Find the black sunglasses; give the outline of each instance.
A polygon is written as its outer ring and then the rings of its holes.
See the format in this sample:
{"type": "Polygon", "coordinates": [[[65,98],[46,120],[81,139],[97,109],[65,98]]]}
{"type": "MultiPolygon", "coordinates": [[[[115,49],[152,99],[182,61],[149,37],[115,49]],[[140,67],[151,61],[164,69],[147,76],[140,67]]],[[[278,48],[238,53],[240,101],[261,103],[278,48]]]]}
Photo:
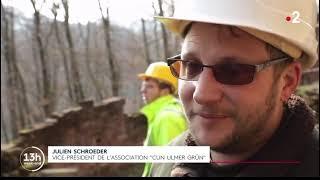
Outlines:
{"type": "Polygon", "coordinates": [[[251,83],[254,79],[256,73],[272,65],[277,64],[284,61],[291,60],[291,57],[283,57],[270,60],[261,64],[253,65],[248,64],[232,63],[224,63],[212,65],[204,65],[200,63],[192,61],[184,60],[181,59],[181,55],[177,55],[167,59],[168,66],[170,66],[171,73],[177,78],[184,80],[191,81],[197,81],[201,72],[202,72],[204,67],[210,68],[212,71],[217,81],[223,84],[230,85],[243,85],[251,83]]]}

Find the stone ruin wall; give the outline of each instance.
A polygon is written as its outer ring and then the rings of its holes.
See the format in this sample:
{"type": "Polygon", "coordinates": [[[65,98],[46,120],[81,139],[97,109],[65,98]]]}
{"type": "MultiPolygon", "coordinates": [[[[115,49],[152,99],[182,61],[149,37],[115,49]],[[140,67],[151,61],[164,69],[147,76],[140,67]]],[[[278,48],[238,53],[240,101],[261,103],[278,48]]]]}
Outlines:
{"type": "Polygon", "coordinates": [[[123,108],[126,100],[119,98],[110,98],[99,104],[95,104],[91,101],[82,102],[79,107],[67,109],[60,113],[53,113],[51,117],[47,119],[44,123],[38,124],[31,129],[21,131],[19,137],[13,144],[5,146],[1,146],[1,175],[4,176],[140,176],[142,173],[143,164],[123,163],[57,163],[45,163],[45,166],[39,171],[31,174],[25,170],[20,166],[19,157],[23,149],[30,146],[34,146],[38,147],[44,152],[47,160],[47,147],[50,146],[103,146],[111,146],[142,145],[146,132],[146,120],[144,116],[139,115],[133,116],[129,116],[123,113],[123,108]]]}

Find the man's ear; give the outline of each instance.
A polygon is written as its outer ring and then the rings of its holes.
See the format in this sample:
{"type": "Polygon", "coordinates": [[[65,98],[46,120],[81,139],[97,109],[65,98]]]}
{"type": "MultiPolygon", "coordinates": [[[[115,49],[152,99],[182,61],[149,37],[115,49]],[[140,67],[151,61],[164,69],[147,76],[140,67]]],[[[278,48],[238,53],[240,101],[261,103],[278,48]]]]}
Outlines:
{"type": "Polygon", "coordinates": [[[284,70],[282,74],[282,78],[283,84],[282,82],[281,100],[286,103],[289,98],[295,91],[300,82],[301,78],[302,70],[301,63],[295,60],[295,61],[289,64],[284,70]]]}
{"type": "Polygon", "coordinates": [[[170,94],[170,89],[166,88],[162,89],[160,89],[160,95],[162,96],[170,94]]]}

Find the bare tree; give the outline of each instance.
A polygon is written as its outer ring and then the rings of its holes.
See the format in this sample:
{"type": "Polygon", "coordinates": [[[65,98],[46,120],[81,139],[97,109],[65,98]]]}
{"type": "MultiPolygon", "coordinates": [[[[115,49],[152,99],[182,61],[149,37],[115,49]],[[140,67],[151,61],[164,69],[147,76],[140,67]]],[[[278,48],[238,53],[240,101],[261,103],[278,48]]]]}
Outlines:
{"type": "Polygon", "coordinates": [[[18,66],[16,54],[15,36],[14,29],[14,19],[15,17],[13,8],[8,13],[5,9],[1,1],[1,15],[4,27],[2,27],[1,32],[1,36],[3,37],[2,42],[4,46],[3,50],[4,54],[5,67],[7,74],[6,83],[7,91],[6,91],[8,102],[8,107],[10,114],[11,121],[11,125],[13,137],[16,137],[18,132],[20,129],[30,127],[32,123],[28,114],[29,110],[29,106],[26,93],[25,83],[18,66]]]}
{"type": "Polygon", "coordinates": [[[154,40],[155,45],[155,49],[156,59],[160,58],[160,55],[161,57],[159,50],[160,52],[159,44],[158,29],[158,23],[155,19],[154,21],[153,31],[155,42],[154,40]]]}
{"type": "MultiPolygon", "coordinates": [[[[32,58],[34,62],[35,70],[34,79],[36,86],[35,88],[37,93],[35,97],[38,102],[40,102],[42,98],[42,94],[41,96],[43,90],[41,84],[42,84],[41,81],[42,77],[40,72],[41,70],[41,66],[38,60],[38,54],[36,42],[35,43],[32,39],[31,46],[32,54],[32,58]]],[[[33,31],[32,29],[31,31],[33,31]]]]}
{"type": "Polygon", "coordinates": [[[87,31],[86,34],[87,34],[85,39],[86,43],[86,50],[85,54],[86,60],[85,58],[86,64],[86,65],[88,72],[90,78],[94,86],[99,99],[100,100],[102,100],[103,96],[101,91],[102,89],[101,85],[95,77],[90,63],[91,61],[90,59],[91,55],[89,45],[90,47],[90,24],[91,26],[90,22],[88,22],[86,27],[87,31]]]}
{"type": "Polygon", "coordinates": [[[2,104],[2,100],[1,103],[1,144],[3,140],[5,144],[6,143],[9,141],[9,138],[7,130],[8,130],[7,123],[5,121],[4,117],[4,113],[2,104]]]}
{"type": "MultiPolygon", "coordinates": [[[[158,41],[159,43],[158,30],[158,22],[155,18],[154,21],[153,31],[155,42],[154,40],[155,45],[156,59],[158,59],[159,58],[160,60],[160,52],[159,45],[158,41]]],[[[158,15],[156,9],[154,2],[152,2],[152,7],[154,11],[154,15],[158,15]]]]}
{"type": "MultiPolygon", "coordinates": [[[[10,122],[11,127],[12,128],[7,131],[11,132],[12,136],[16,137],[17,135],[18,128],[17,115],[18,117],[15,107],[15,97],[13,93],[10,89],[13,89],[13,74],[11,70],[13,68],[11,68],[9,60],[11,55],[9,40],[10,42],[9,23],[9,19],[1,0],[1,55],[3,50],[3,55],[1,58],[1,75],[4,71],[5,72],[4,77],[4,82],[5,80],[4,86],[7,88],[3,90],[3,92],[5,96],[1,98],[1,128],[5,128],[8,121],[9,124],[10,122]],[[6,99],[6,106],[8,109],[9,113],[9,117],[6,121],[2,123],[2,119],[4,121],[4,113],[2,112],[3,108],[2,103],[4,100],[5,97],[6,99]]],[[[1,76],[1,80],[2,80],[3,76],[1,76]]],[[[1,86],[3,82],[1,81],[1,86]]],[[[1,96],[3,95],[1,91],[1,96]]]]}
{"type": "Polygon", "coordinates": [[[71,33],[69,25],[69,11],[68,0],[61,0],[62,3],[65,11],[65,19],[64,23],[65,27],[67,42],[68,42],[71,65],[71,69],[73,88],[75,96],[75,97],[74,101],[79,102],[83,100],[84,98],[83,88],[81,82],[78,66],[78,64],[76,60],[75,53],[72,36],[71,33]]]}
{"type": "Polygon", "coordinates": [[[58,98],[57,100],[58,88],[58,74],[59,64],[60,64],[58,60],[57,59],[52,62],[52,70],[50,80],[50,87],[51,87],[50,91],[50,95],[52,100],[50,102],[50,110],[53,111],[54,111],[57,104],[58,98]]]}
{"type": "Polygon", "coordinates": [[[118,73],[116,72],[119,72],[116,62],[113,56],[111,44],[110,31],[111,31],[109,15],[109,10],[107,7],[107,13],[106,18],[103,14],[103,11],[101,5],[100,0],[98,0],[99,8],[101,13],[102,21],[103,19],[103,24],[105,35],[106,50],[108,54],[109,65],[111,73],[112,92],[113,97],[114,96],[118,96],[119,94],[119,82],[120,78],[118,73]]]}
{"type": "Polygon", "coordinates": [[[7,74],[6,85],[8,90],[7,91],[8,107],[11,120],[11,124],[13,136],[17,136],[18,126],[18,113],[16,107],[16,97],[14,96],[14,92],[11,90],[15,89],[14,84],[14,75],[13,70],[10,59],[12,59],[12,51],[10,45],[10,36],[9,27],[10,27],[8,15],[3,6],[2,1],[1,2],[1,17],[3,20],[4,24],[5,25],[0,27],[4,29],[2,30],[1,31],[1,35],[3,38],[2,42],[4,47],[3,49],[4,53],[4,59],[6,63],[7,74]]]}
{"type": "MultiPolygon", "coordinates": [[[[181,47],[181,40],[179,36],[175,36],[175,35],[172,37],[173,41],[173,49],[175,53],[179,52],[181,47]]],[[[170,0],[168,4],[169,8],[168,10],[169,12],[168,11],[169,16],[172,16],[174,14],[175,10],[175,5],[173,0],[170,0]]]]}
{"type": "Polygon", "coordinates": [[[9,141],[9,137],[8,133],[10,133],[9,128],[9,123],[13,121],[9,121],[7,110],[8,110],[8,103],[7,105],[8,99],[8,93],[6,90],[7,76],[7,72],[6,61],[4,53],[4,47],[6,44],[4,39],[2,39],[6,37],[5,29],[4,28],[8,26],[7,21],[5,15],[5,11],[2,2],[1,3],[1,142],[7,143],[9,141]]]}
{"type": "Polygon", "coordinates": [[[12,59],[12,64],[15,75],[15,81],[17,89],[15,89],[15,91],[17,98],[17,107],[19,110],[21,126],[23,128],[27,128],[31,127],[33,122],[32,119],[33,119],[30,114],[31,113],[29,103],[27,97],[27,92],[25,82],[20,69],[19,68],[16,55],[15,34],[14,28],[15,30],[14,23],[15,20],[14,15],[14,11],[12,10],[10,14],[11,18],[11,39],[12,59]]]}
{"type": "MultiPolygon", "coordinates": [[[[165,28],[163,24],[161,24],[161,29],[163,42],[164,54],[164,58],[166,58],[170,56],[169,50],[168,47],[168,38],[165,28]]],[[[159,14],[159,16],[163,16],[164,14],[162,6],[162,2],[163,4],[162,0],[158,0],[159,12],[158,16],[159,14]]]]}
{"type": "Polygon", "coordinates": [[[66,81],[67,86],[67,90],[70,101],[74,100],[75,98],[73,93],[74,93],[73,89],[72,89],[70,73],[70,67],[65,50],[64,51],[65,47],[64,44],[62,40],[59,32],[59,28],[57,20],[57,11],[59,8],[59,4],[55,3],[53,3],[53,5],[51,9],[52,14],[53,12],[54,17],[53,26],[54,24],[55,35],[58,45],[59,48],[57,49],[59,50],[61,55],[62,55],[63,65],[66,81]]]}
{"type": "Polygon", "coordinates": [[[46,51],[45,46],[41,37],[41,30],[40,25],[41,27],[40,16],[40,10],[36,8],[36,4],[35,0],[29,0],[32,4],[34,11],[34,24],[35,28],[34,35],[36,40],[39,53],[40,62],[42,77],[42,87],[43,91],[42,98],[42,102],[45,115],[48,116],[52,110],[51,109],[50,104],[53,98],[52,97],[50,93],[50,89],[51,89],[50,85],[49,68],[47,63],[46,62],[46,51]]]}
{"type": "Polygon", "coordinates": [[[141,19],[142,29],[143,40],[145,53],[145,56],[147,64],[151,64],[151,61],[148,48],[148,41],[146,31],[145,25],[145,21],[142,17],[141,19]]]}

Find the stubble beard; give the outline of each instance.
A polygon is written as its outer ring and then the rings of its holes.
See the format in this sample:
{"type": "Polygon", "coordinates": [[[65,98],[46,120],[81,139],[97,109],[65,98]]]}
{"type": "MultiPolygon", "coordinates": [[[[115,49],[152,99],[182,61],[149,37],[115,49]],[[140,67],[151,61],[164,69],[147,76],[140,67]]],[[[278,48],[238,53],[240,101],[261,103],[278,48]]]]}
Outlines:
{"type": "Polygon", "coordinates": [[[238,112],[233,113],[235,118],[232,119],[235,125],[234,129],[231,134],[225,137],[220,145],[215,146],[211,146],[210,144],[201,144],[197,137],[195,132],[198,130],[194,126],[190,126],[191,133],[195,140],[198,145],[209,145],[210,149],[217,152],[228,154],[243,153],[255,147],[261,146],[266,139],[265,134],[265,128],[267,128],[267,124],[270,117],[274,111],[276,104],[277,90],[276,85],[273,85],[270,92],[266,97],[264,105],[257,107],[253,111],[251,107],[251,112],[246,115],[241,117],[238,112]],[[256,119],[253,122],[252,119],[256,119]]]}

